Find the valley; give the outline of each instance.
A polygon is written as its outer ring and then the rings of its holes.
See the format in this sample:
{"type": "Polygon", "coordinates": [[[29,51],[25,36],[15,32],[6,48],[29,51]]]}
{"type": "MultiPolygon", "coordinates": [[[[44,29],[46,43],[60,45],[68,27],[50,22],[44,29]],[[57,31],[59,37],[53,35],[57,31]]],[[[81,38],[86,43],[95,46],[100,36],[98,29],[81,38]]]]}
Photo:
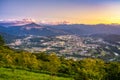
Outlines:
{"type": "Polygon", "coordinates": [[[45,52],[49,53],[54,52],[59,56],[64,56],[68,59],[80,60],[84,58],[90,57],[95,58],[100,58],[107,61],[119,61],[120,59],[120,35],[119,33],[120,29],[119,25],[108,25],[102,24],[94,25],[76,24],[69,25],[65,24],[55,25],[42,25],[31,22],[33,23],[28,23],[20,25],[15,24],[9,25],[7,22],[6,24],[0,23],[0,36],[1,34],[4,38],[8,46],[16,50],[23,50],[34,53],[45,52]]]}
{"type": "Polygon", "coordinates": [[[32,35],[25,37],[21,39],[15,39],[10,43],[7,45],[14,49],[19,50],[23,50],[34,53],[35,52],[37,53],[42,52],[46,52],[50,53],[53,52],[57,53],[58,56],[64,56],[68,59],[72,59],[71,58],[75,60],[78,59],[80,59],[88,57],[97,58],[101,58],[105,60],[110,61],[119,60],[120,54],[120,46],[119,42],[115,42],[118,43],[118,44],[111,43],[107,41],[106,41],[102,38],[85,37],[82,37],[74,35],[64,35],[51,37],[43,36],[35,36],[32,35]]]}

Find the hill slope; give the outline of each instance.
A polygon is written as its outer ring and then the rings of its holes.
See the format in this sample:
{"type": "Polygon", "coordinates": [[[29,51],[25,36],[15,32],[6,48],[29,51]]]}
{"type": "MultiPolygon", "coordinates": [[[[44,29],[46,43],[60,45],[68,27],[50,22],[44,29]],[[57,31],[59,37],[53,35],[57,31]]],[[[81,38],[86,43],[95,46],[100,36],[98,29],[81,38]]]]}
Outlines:
{"type": "Polygon", "coordinates": [[[47,75],[47,74],[36,73],[23,70],[20,70],[16,69],[13,71],[12,69],[6,68],[0,68],[0,80],[73,80],[69,78],[67,78],[59,77],[47,75]]]}

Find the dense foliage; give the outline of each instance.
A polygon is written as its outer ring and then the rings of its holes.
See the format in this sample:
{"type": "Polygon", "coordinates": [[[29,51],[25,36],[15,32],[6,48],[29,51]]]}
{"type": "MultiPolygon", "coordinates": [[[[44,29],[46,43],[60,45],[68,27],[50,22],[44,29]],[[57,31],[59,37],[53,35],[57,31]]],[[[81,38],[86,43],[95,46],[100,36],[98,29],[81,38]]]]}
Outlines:
{"type": "MultiPolygon", "coordinates": [[[[17,51],[13,50],[6,46],[2,44],[0,47],[0,67],[5,67],[13,69],[13,72],[16,69],[21,69],[33,71],[38,73],[42,73],[43,72],[51,75],[52,76],[57,76],[70,77],[75,79],[76,80],[119,80],[120,78],[120,63],[118,62],[104,62],[103,60],[97,59],[87,58],[82,60],[78,60],[76,61],[72,59],[66,59],[63,57],[57,57],[55,53],[52,53],[48,54],[44,52],[36,53],[31,53],[23,51],[17,51]]],[[[3,41],[2,37],[0,40],[0,41],[3,41]]],[[[0,42],[2,43],[4,42],[0,42]]]]}
{"type": "Polygon", "coordinates": [[[1,35],[0,36],[0,45],[4,45],[5,42],[4,41],[1,35]]]}

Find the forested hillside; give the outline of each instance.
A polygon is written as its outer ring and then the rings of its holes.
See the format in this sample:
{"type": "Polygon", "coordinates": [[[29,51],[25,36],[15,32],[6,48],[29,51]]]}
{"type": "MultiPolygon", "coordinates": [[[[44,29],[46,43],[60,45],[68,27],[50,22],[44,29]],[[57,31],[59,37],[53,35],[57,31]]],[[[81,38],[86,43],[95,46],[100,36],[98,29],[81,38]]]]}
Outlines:
{"type": "MultiPolygon", "coordinates": [[[[4,41],[1,36],[0,39],[0,67],[6,68],[10,69],[9,68],[13,70],[13,74],[16,69],[20,69],[29,71],[37,73],[42,73],[49,74],[51,76],[58,76],[67,77],[71,78],[75,80],[120,80],[120,63],[118,62],[106,62],[100,59],[87,58],[82,60],[75,60],[77,61],[70,59],[65,59],[62,55],[61,57],[57,57],[55,53],[51,53],[49,54],[45,52],[35,53],[31,53],[23,51],[17,51],[13,50],[7,46],[5,45],[4,41]]],[[[2,77],[1,74],[0,72],[0,77],[2,77]]]]}

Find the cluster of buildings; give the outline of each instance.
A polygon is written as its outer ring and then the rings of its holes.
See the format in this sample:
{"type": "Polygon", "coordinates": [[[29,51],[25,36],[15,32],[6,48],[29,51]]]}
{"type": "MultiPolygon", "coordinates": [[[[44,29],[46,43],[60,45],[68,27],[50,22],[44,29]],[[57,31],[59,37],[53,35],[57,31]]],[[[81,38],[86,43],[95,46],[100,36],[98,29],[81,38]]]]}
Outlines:
{"type": "Polygon", "coordinates": [[[23,50],[28,51],[33,53],[46,52],[50,53],[51,52],[56,52],[57,55],[60,56],[64,55],[67,59],[72,59],[70,58],[77,59],[81,59],[85,57],[101,57],[106,59],[107,56],[109,60],[117,59],[119,57],[120,53],[119,54],[120,50],[120,45],[110,43],[100,38],[86,37],[81,37],[74,35],[63,35],[51,37],[39,36],[35,36],[31,35],[26,37],[25,37],[21,39],[17,39],[13,40],[14,41],[9,44],[8,45],[12,48],[19,50],[23,50]]]}
{"type": "Polygon", "coordinates": [[[8,45],[15,49],[20,49],[32,52],[44,52],[42,51],[54,52],[58,53],[60,55],[66,55],[64,54],[71,55],[81,55],[90,56],[90,54],[88,54],[88,50],[90,49],[94,49],[98,47],[98,45],[96,44],[86,44],[85,42],[85,38],[74,35],[64,35],[52,37],[48,37],[34,36],[31,35],[22,39],[17,39],[15,40],[11,43],[8,45]],[[36,39],[38,39],[37,41],[36,43],[36,39]],[[32,42],[31,40],[32,38],[32,42]],[[35,42],[34,40],[35,38],[35,42]]]}

